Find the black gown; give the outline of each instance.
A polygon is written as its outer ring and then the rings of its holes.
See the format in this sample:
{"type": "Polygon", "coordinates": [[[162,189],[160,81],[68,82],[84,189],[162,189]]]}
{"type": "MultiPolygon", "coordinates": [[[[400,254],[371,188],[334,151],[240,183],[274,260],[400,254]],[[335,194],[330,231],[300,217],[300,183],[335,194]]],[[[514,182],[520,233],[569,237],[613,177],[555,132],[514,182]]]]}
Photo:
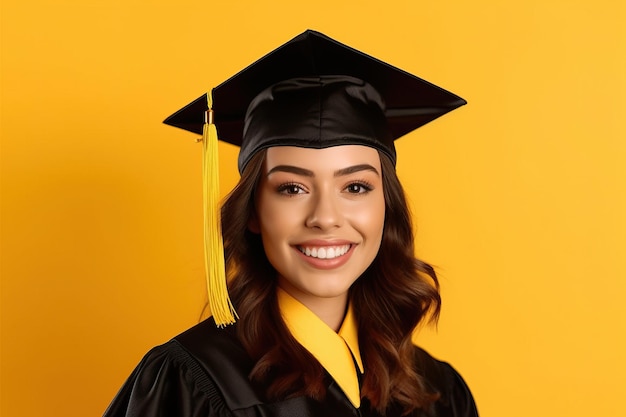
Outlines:
{"type": "MultiPolygon", "coordinates": [[[[296,397],[273,403],[264,402],[247,377],[254,364],[236,337],[234,325],[218,330],[212,319],[208,319],[183,333],[165,344],[152,349],[143,359],[122,387],[105,412],[103,417],[320,417],[346,417],[350,416],[381,417],[364,398],[357,410],[328,374],[329,383],[326,398],[320,402],[304,396],[296,397]]],[[[416,364],[430,386],[440,394],[440,399],[427,410],[420,410],[410,415],[416,417],[474,417],[478,416],[472,395],[462,378],[449,364],[436,360],[423,350],[415,346],[416,364]]],[[[384,417],[401,416],[400,412],[389,411],[384,417]]]]}

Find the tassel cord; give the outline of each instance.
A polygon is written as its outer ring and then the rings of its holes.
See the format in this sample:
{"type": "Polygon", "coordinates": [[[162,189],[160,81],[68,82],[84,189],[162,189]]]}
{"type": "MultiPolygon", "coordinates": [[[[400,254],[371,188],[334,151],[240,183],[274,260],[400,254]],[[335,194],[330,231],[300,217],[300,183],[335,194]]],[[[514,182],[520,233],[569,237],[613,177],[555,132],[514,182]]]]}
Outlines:
{"type": "MultiPolygon", "coordinates": [[[[237,315],[228,294],[225,270],[224,251],[221,229],[219,198],[219,171],[218,140],[216,127],[209,116],[203,128],[203,188],[204,224],[204,263],[209,303],[212,314],[218,327],[223,327],[234,323],[237,315]]],[[[209,108],[211,108],[211,98],[209,92],[208,96],[209,108]]]]}

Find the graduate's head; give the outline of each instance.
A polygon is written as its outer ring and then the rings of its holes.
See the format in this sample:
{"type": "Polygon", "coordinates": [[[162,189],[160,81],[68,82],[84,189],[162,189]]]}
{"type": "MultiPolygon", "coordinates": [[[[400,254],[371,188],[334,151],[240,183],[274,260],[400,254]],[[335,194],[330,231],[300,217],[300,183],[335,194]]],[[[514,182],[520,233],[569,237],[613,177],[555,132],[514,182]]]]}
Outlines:
{"type": "Polygon", "coordinates": [[[378,151],[372,147],[361,145],[339,145],[320,149],[291,146],[268,147],[255,191],[255,208],[248,225],[251,231],[260,235],[266,257],[275,270],[279,286],[306,305],[316,304],[323,299],[346,300],[350,287],[370,265],[377,254],[381,241],[385,216],[385,204],[381,163],[378,151]]]}
{"type": "MultiPolygon", "coordinates": [[[[211,167],[211,160],[215,161],[215,136],[241,147],[238,164],[242,176],[239,184],[229,197],[222,211],[222,222],[227,267],[232,271],[239,269],[238,263],[258,262],[269,272],[272,264],[281,274],[290,262],[281,262],[288,256],[294,255],[304,260],[307,267],[329,274],[335,264],[339,265],[364,248],[367,253],[354,270],[352,281],[364,272],[378,253],[392,254],[385,245],[397,246],[400,240],[412,240],[409,216],[401,187],[395,174],[396,155],[394,140],[465,103],[461,98],[414,76],[313,31],[307,31],[267,55],[168,118],[165,123],[198,133],[203,132],[206,158],[207,195],[216,195],[210,180],[214,183],[217,167],[211,167]],[[334,191],[351,190],[341,195],[363,202],[361,215],[368,230],[349,222],[353,227],[345,236],[323,228],[310,218],[329,207],[309,205],[295,213],[296,201],[307,200],[299,192],[307,188],[304,179],[321,179],[333,180],[334,191]],[[288,241],[294,253],[274,249],[276,227],[271,224],[295,219],[298,214],[302,226],[324,232],[288,241]],[[281,175],[294,184],[275,187],[290,205],[270,205],[269,189],[281,175]],[[357,177],[370,177],[381,186],[374,192],[365,192],[357,177]],[[335,174],[350,174],[349,182],[340,183],[347,176],[335,174]]],[[[218,324],[227,324],[233,321],[223,294],[212,301],[210,288],[211,307],[218,324]],[[223,308],[214,306],[220,301],[223,308]]],[[[334,203],[342,223],[359,210],[338,198],[334,203]]],[[[219,267],[219,241],[209,246],[209,264],[219,267]]],[[[206,234],[214,236],[218,227],[208,225],[206,234]]],[[[309,183],[312,191],[330,185],[309,183]]],[[[311,193],[317,201],[326,197],[322,194],[311,193]]]]}

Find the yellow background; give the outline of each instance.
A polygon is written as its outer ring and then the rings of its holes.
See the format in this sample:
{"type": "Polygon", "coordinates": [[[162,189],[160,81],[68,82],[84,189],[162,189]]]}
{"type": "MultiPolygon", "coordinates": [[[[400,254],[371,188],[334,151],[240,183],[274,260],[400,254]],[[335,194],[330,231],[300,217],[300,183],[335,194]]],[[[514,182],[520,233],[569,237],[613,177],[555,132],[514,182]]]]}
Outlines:
{"type": "MultiPolygon", "coordinates": [[[[470,104],[400,140],[398,170],[410,196],[417,226],[419,255],[440,269],[445,307],[438,331],[424,331],[416,339],[433,354],[457,366],[472,388],[483,417],[622,416],[626,391],[626,255],[626,16],[624,2],[615,0],[441,1],[237,1],[79,0],[2,1],[2,197],[2,417],[100,415],[144,352],[197,322],[204,299],[202,271],[200,149],[191,134],[161,125],[161,119],[277,46],[310,27],[456,92],[470,104]]],[[[236,182],[236,150],[224,144],[221,148],[224,192],[236,182]]]]}

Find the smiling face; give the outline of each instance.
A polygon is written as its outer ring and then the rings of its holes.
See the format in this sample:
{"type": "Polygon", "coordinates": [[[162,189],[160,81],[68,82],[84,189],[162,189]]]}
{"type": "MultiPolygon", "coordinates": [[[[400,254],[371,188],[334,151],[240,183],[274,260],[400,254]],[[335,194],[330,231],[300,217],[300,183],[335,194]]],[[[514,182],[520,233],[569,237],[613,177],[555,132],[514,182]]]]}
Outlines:
{"type": "Polygon", "coordinates": [[[378,152],[372,148],[356,145],[346,145],[319,149],[311,149],[295,147],[273,147],[268,149],[256,196],[256,215],[249,225],[251,231],[260,233],[268,260],[278,272],[278,285],[308,307],[322,299],[335,299],[345,304],[349,288],[369,266],[377,255],[382,238],[385,212],[381,165],[378,152]]]}

